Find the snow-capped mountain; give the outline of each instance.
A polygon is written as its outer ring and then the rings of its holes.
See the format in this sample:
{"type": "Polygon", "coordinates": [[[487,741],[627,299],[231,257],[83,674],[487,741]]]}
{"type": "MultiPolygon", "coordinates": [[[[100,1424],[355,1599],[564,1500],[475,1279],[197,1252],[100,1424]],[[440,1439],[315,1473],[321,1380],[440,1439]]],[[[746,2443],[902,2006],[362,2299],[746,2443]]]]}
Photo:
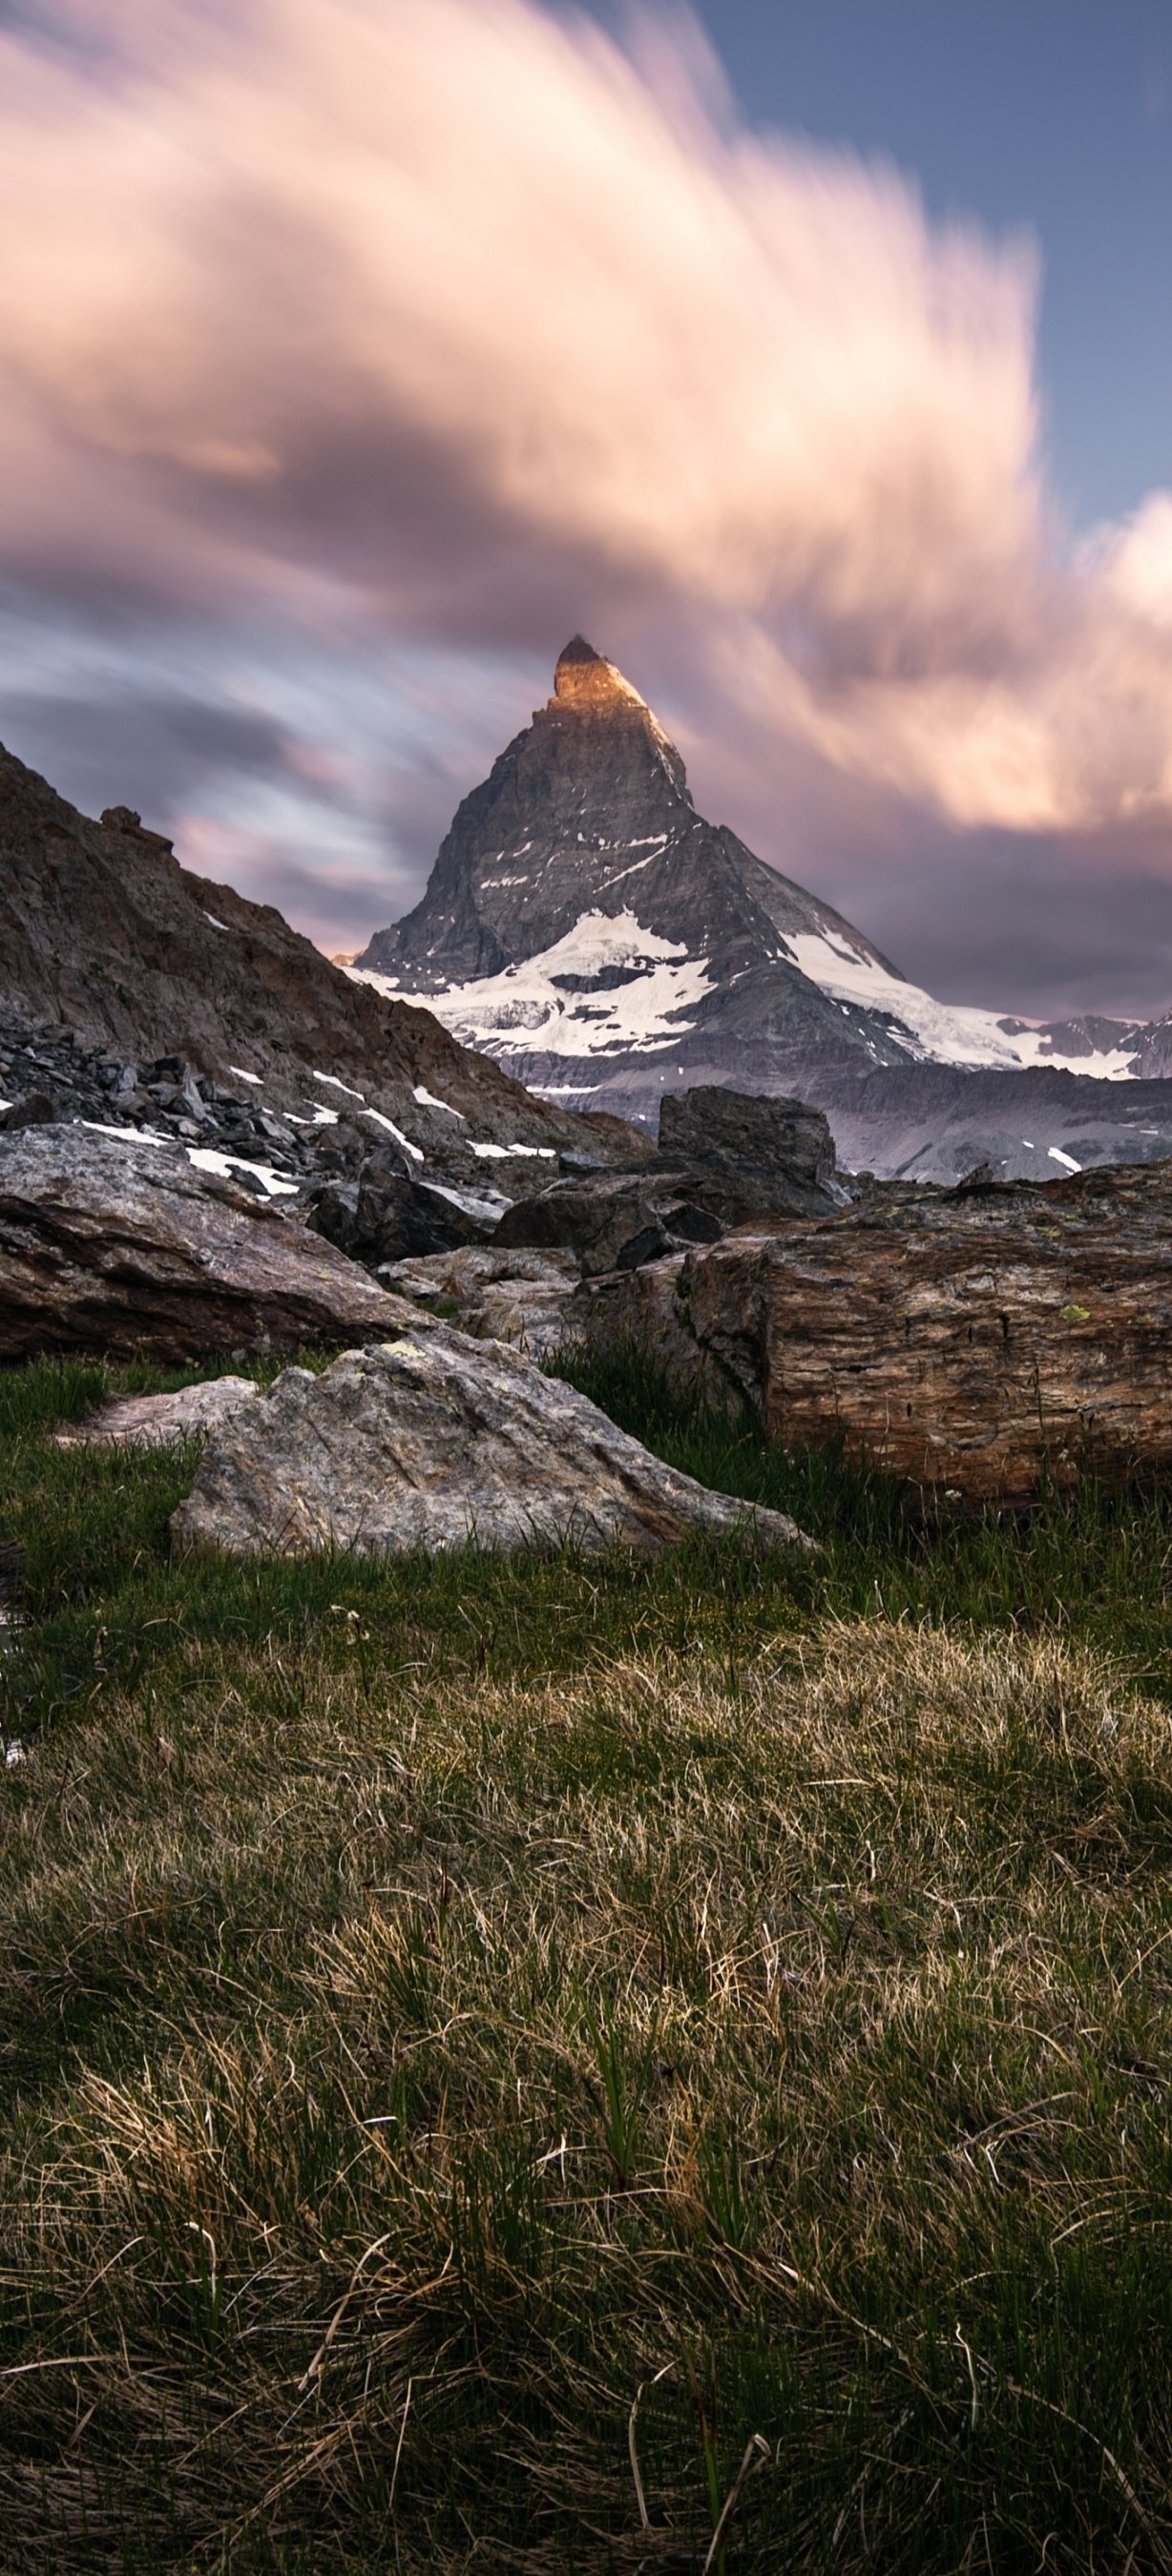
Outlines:
{"type": "Polygon", "coordinates": [[[926,1062],[997,1072],[1044,1064],[1115,1081],[1140,1072],[1164,1072],[1170,1036],[1107,1020],[1044,1028],[986,1010],[942,1005],[912,983],[834,909],[764,864],[732,832],[697,815],[680,755],[632,684],[579,636],[558,659],[553,695],[458,809],[420,903],[394,927],[376,934],[351,971],[393,996],[417,995],[461,1042],[486,1052],[545,1095],[650,1117],[665,1087],[711,1079],[779,1090],[849,1065],[863,1071],[926,1062]]]}

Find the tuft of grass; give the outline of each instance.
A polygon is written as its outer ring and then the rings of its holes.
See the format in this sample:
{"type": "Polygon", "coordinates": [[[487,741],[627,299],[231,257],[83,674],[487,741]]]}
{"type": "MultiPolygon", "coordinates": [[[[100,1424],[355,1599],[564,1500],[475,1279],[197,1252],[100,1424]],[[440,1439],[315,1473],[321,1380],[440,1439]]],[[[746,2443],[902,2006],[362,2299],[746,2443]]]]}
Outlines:
{"type": "Polygon", "coordinates": [[[1168,2063],[1172,2038],[1172,1788],[1166,1604],[1172,1521],[1164,1496],[1080,1494],[1027,1520],[927,1521],[900,1488],[677,1407],[619,1353],[586,1390],[689,1473],[788,1509],[824,1542],[820,1560],[699,1540],[653,1565],[574,1556],[171,1564],[165,1522],[192,1476],[192,1447],[114,1455],[55,1449],[50,1427],[128,1383],[87,1365],[0,1378],[0,1533],[27,1546],[29,1627],[0,1654],[0,1729],[25,1755],[0,1775],[0,2474],[5,2565],[157,2576],[212,2570],[683,2571],[1156,2571],[1172,2568],[1168,2063]]]}

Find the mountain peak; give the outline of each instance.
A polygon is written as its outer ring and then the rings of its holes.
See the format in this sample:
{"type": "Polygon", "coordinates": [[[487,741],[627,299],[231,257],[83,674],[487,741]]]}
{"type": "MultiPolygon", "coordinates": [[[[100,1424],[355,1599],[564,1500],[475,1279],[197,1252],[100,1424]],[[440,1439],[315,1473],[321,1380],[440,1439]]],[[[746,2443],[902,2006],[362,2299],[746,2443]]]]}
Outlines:
{"type": "Polygon", "coordinates": [[[605,712],[622,706],[644,708],[646,703],[613,663],[602,656],[580,635],[575,635],[563,650],[555,666],[553,703],[573,705],[585,711],[605,712]]]}

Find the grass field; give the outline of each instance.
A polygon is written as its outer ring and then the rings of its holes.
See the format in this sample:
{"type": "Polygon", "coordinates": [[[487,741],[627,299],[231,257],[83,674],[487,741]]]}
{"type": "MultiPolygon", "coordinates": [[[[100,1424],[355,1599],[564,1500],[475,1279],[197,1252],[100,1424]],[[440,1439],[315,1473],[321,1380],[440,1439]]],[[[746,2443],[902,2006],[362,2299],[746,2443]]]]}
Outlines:
{"type": "Polygon", "coordinates": [[[1024,1521],[924,1524],[899,1489],[682,1417],[619,1359],[589,1387],[625,1425],[709,1483],[787,1508],[824,1543],[817,1560],[698,1543],[663,1559],[172,1564],[166,1518],[191,1481],[191,1450],[112,1457],[53,1448],[48,1433],[114,1383],[92,1367],[37,1368],[0,1378],[0,1534],[27,1547],[27,1621],[0,1656],[0,1733],[18,1754],[0,1774],[0,2566],[73,2571],[543,2571],[916,2571],[916,2576],[1172,2571],[1172,1728],[1172,1501],[1084,1493],[1024,1521]]]}

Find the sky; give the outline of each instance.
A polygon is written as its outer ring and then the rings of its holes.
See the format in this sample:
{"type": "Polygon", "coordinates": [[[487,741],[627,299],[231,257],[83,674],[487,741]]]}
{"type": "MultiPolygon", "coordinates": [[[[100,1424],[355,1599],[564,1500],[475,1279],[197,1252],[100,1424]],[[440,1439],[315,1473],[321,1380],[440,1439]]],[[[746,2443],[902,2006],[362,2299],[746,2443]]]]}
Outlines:
{"type": "Polygon", "coordinates": [[[698,808],[833,903],[940,997],[1035,1014],[1165,1012],[1172,1001],[1172,15],[1158,0],[717,0],[692,10],[567,9],[517,0],[0,0],[0,738],[88,811],[132,804],[200,871],[280,908],[328,949],[352,950],[416,899],[454,806],[548,693],[556,653],[576,630],[620,663],[682,746],[698,808]]]}

